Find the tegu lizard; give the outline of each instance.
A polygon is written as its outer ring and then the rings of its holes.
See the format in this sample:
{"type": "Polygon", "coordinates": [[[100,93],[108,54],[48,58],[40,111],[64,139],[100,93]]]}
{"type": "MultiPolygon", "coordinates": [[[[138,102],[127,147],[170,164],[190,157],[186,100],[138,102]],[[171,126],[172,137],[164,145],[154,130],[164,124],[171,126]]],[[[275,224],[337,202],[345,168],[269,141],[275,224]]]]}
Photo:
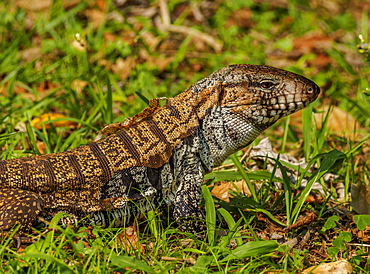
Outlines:
{"type": "Polygon", "coordinates": [[[182,230],[194,232],[204,230],[204,223],[190,220],[204,217],[199,208],[201,200],[201,186],[204,174],[209,173],[215,165],[221,164],[228,156],[250,144],[259,134],[280,119],[305,107],[318,97],[320,90],[316,84],[302,76],[283,70],[267,66],[241,64],[227,66],[198,81],[189,88],[175,97],[167,100],[164,106],[154,104],[122,125],[118,125],[118,131],[105,138],[74,149],[59,153],[0,161],[0,229],[7,231],[16,224],[20,224],[23,228],[28,228],[42,218],[49,219],[59,212],[65,212],[70,214],[68,221],[84,220],[97,225],[119,227],[129,222],[142,211],[163,206],[171,206],[173,216],[182,230]]]}

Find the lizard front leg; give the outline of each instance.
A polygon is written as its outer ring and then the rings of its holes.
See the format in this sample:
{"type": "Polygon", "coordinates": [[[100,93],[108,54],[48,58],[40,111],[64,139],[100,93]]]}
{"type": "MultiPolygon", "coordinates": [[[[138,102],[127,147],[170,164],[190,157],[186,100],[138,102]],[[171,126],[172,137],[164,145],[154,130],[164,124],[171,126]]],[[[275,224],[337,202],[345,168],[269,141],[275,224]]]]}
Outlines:
{"type": "Polygon", "coordinates": [[[37,222],[39,214],[43,211],[44,203],[40,196],[37,193],[30,191],[18,189],[6,189],[0,189],[0,230],[6,231],[10,230],[15,224],[20,224],[22,228],[29,228],[37,222]]]}
{"type": "Polygon", "coordinates": [[[180,184],[175,196],[173,216],[179,226],[180,230],[197,234],[206,230],[205,218],[203,212],[199,208],[201,201],[201,185],[203,181],[203,171],[201,163],[199,158],[192,163],[187,165],[183,165],[184,169],[180,178],[180,184]]]}

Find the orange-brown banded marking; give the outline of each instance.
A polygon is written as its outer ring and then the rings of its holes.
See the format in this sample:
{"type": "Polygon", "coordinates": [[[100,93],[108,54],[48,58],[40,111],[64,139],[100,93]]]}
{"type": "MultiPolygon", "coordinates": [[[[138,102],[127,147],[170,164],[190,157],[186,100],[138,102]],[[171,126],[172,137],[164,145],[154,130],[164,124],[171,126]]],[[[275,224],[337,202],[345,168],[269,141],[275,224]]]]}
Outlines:
{"type": "Polygon", "coordinates": [[[168,161],[171,155],[172,149],[172,145],[167,139],[167,137],[162,128],[159,127],[157,122],[152,120],[153,119],[149,119],[148,121],[147,119],[148,126],[147,128],[151,131],[151,135],[155,135],[157,138],[157,142],[151,142],[146,145],[144,150],[142,151],[143,155],[151,155],[147,162],[150,162],[152,166],[159,167],[161,166],[168,161]],[[163,146],[165,152],[161,155],[154,153],[153,152],[157,150],[158,146],[163,146]]]}
{"type": "Polygon", "coordinates": [[[4,181],[5,182],[7,175],[7,162],[2,160],[0,160],[0,183],[4,181]]]}
{"type": "Polygon", "coordinates": [[[21,188],[30,190],[34,191],[38,191],[42,189],[44,190],[47,186],[52,184],[53,182],[48,181],[48,176],[45,171],[45,167],[41,161],[37,161],[37,163],[34,159],[33,161],[25,162],[23,163],[23,167],[22,171],[24,174],[24,180],[21,188]]]}
{"type": "Polygon", "coordinates": [[[88,145],[98,161],[102,170],[102,174],[100,180],[103,184],[108,181],[112,176],[113,173],[112,173],[110,168],[109,167],[110,164],[107,158],[103,152],[100,148],[98,144],[94,142],[90,143],[88,145]]]}
{"type": "MultiPolygon", "coordinates": [[[[72,154],[68,154],[67,156],[75,175],[76,175],[76,182],[79,182],[79,184],[84,185],[86,182],[85,178],[82,172],[81,171],[81,165],[78,161],[76,156],[72,154]]],[[[76,183],[72,181],[71,183],[72,185],[76,183]]]]}
{"type": "Polygon", "coordinates": [[[56,183],[56,175],[55,177],[53,166],[50,161],[46,160],[40,160],[41,165],[44,166],[45,176],[46,174],[45,179],[47,183],[47,185],[52,185],[56,183]]]}
{"type": "Polygon", "coordinates": [[[67,188],[75,186],[80,178],[79,177],[74,170],[73,164],[73,160],[69,159],[70,151],[65,153],[59,153],[54,155],[54,157],[50,157],[48,160],[53,169],[52,169],[54,174],[55,180],[51,182],[48,186],[42,189],[43,192],[53,191],[52,192],[58,191],[62,191],[67,188]]]}
{"type": "Polygon", "coordinates": [[[121,152],[124,152],[120,156],[119,162],[118,160],[115,165],[117,167],[122,165],[120,164],[128,164],[130,159],[133,164],[131,165],[140,165],[141,163],[141,156],[138,150],[138,148],[137,143],[133,143],[132,137],[129,136],[126,131],[121,131],[116,134],[116,136],[121,140],[122,144],[121,143],[122,149],[126,148],[121,152]]]}
{"type": "MultiPolygon", "coordinates": [[[[97,159],[90,146],[86,145],[81,147],[79,148],[81,149],[76,149],[74,154],[76,158],[80,165],[80,169],[87,183],[92,189],[94,192],[96,187],[97,188],[100,186],[96,185],[99,180],[100,176],[102,176],[103,172],[102,168],[98,159],[97,159]]],[[[79,185],[79,187],[83,187],[86,185],[82,184],[81,184],[77,181],[79,185]]]]}
{"type": "MultiPolygon", "coordinates": [[[[30,177],[29,167],[29,163],[24,163],[21,167],[21,180],[26,188],[33,184],[34,184],[34,179],[31,175],[30,177]]],[[[32,166],[31,169],[32,171],[32,166]]]]}

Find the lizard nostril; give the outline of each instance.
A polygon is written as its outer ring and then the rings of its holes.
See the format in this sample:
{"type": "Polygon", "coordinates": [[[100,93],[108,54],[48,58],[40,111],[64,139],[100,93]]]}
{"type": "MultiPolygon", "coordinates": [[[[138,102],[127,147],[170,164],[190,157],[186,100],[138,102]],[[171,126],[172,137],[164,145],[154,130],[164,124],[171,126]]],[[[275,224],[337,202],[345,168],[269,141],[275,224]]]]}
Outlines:
{"type": "Polygon", "coordinates": [[[318,87],[315,83],[314,85],[314,89],[313,87],[315,94],[319,95],[317,94],[320,94],[320,90],[319,85],[318,87]]]}

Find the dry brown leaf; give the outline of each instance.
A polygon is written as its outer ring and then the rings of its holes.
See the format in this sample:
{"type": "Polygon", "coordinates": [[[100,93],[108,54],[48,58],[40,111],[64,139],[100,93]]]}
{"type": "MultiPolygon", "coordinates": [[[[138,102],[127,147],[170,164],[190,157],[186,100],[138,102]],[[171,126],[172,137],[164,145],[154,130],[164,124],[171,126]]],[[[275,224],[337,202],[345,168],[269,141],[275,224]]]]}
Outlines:
{"type": "Polygon", "coordinates": [[[317,33],[309,33],[303,36],[299,37],[298,37],[293,40],[293,45],[294,49],[299,51],[301,54],[314,53],[322,52],[324,51],[332,48],[332,45],[333,39],[325,35],[317,33]]]}
{"type": "Polygon", "coordinates": [[[109,42],[113,42],[117,40],[118,39],[117,35],[113,34],[109,32],[105,32],[103,33],[104,39],[104,41],[109,42]]]}
{"type": "Polygon", "coordinates": [[[366,226],[366,229],[362,231],[357,229],[354,230],[356,231],[352,234],[356,234],[356,235],[361,242],[368,243],[370,242],[370,226],[366,226]]]}
{"type": "Polygon", "coordinates": [[[32,62],[32,61],[41,57],[42,57],[42,53],[40,48],[36,47],[32,47],[19,52],[18,55],[18,57],[22,59],[22,62],[27,63],[32,62]]]}
{"type": "Polygon", "coordinates": [[[317,67],[322,68],[326,68],[332,62],[332,58],[325,51],[331,49],[334,38],[328,36],[320,33],[309,33],[303,36],[298,37],[293,40],[293,50],[290,54],[296,58],[303,55],[311,53],[315,53],[316,55],[314,59],[308,61],[308,65],[317,67]]]}
{"type": "Polygon", "coordinates": [[[245,7],[238,10],[235,10],[227,20],[224,25],[225,28],[229,28],[233,26],[237,26],[243,28],[251,28],[254,24],[254,22],[252,16],[252,12],[249,8],[245,7]]]}
{"type": "Polygon", "coordinates": [[[317,219],[317,216],[314,212],[310,211],[306,211],[304,215],[301,215],[299,219],[293,224],[284,229],[287,231],[290,231],[306,225],[311,223],[317,219]]]}
{"type": "Polygon", "coordinates": [[[156,58],[152,56],[147,60],[148,62],[149,67],[152,66],[156,67],[160,72],[164,71],[168,65],[172,63],[173,62],[175,58],[173,56],[162,58],[156,58]]]}
{"type": "MultiPolygon", "coordinates": [[[[12,92],[14,92],[16,94],[20,94],[27,93],[27,90],[22,86],[21,85],[18,81],[18,84],[17,81],[14,85],[12,92]]],[[[8,83],[5,83],[4,87],[0,87],[0,93],[4,95],[5,96],[9,95],[8,94],[8,83]]]]}
{"type": "Polygon", "coordinates": [[[53,2],[52,0],[16,0],[15,3],[18,7],[22,8],[29,11],[34,11],[49,10],[53,2]]]}
{"type": "Polygon", "coordinates": [[[162,258],[161,256],[161,260],[166,261],[171,261],[184,262],[194,265],[196,261],[192,258],[183,258],[173,257],[163,256],[162,258]]]}
{"type": "Polygon", "coordinates": [[[63,7],[67,9],[72,7],[78,4],[78,2],[79,4],[81,0],[63,0],[63,7]]]}
{"type": "Polygon", "coordinates": [[[38,151],[42,154],[45,154],[46,148],[46,146],[44,142],[38,141],[36,142],[38,143],[36,143],[38,151]]]}
{"type": "MultiPolygon", "coordinates": [[[[140,36],[148,47],[153,51],[155,50],[162,40],[160,37],[156,36],[153,34],[147,31],[142,31],[140,35],[140,36]]],[[[147,51],[143,49],[141,51],[140,49],[140,54],[143,54],[143,51],[145,51],[145,54],[148,55],[149,55],[147,51]]]]}
{"type": "Polygon", "coordinates": [[[96,2],[96,6],[102,11],[104,11],[106,7],[106,0],[97,0],[96,2]]]}
{"type": "Polygon", "coordinates": [[[360,214],[370,214],[370,186],[363,185],[360,181],[359,183],[351,185],[351,191],[352,201],[351,205],[356,212],[360,214]]]}
{"type": "Polygon", "coordinates": [[[105,12],[102,11],[97,9],[89,9],[85,11],[84,12],[84,13],[88,18],[91,25],[94,29],[95,29],[102,25],[106,19],[106,15],[105,12]]]}
{"type": "Polygon", "coordinates": [[[331,64],[333,60],[332,59],[328,54],[324,52],[320,52],[312,59],[307,61],[308,65],[310,66],[314,66],[320,68],[327,68],[329,64],[331,64]]]}
{"type": "Polygon", "coordinates": [[[119,234],[118,237],[120,241],[122,246],[125,250],[129,252],[135,250],[141,250],[142,254],[144,251],[144,247],[140,242],[137,233],[136,225],[135,224],[132,226],[130,226],[126,228],[126,231],[119,234]]]}
{"type": "MultiPolygon", "coordinates": [[[[44,122],[60,118],[67,118],[65,115],[57,113],[46,113],[48,114],[43,114],[39,117],[35,118],[31,121],[31,125],[36,128],[38,129],[42,129],[44,125],[46,129],[50,128],[50,123],[41,124],[44,122]]],[[[76,122],[71,121],[67,120],[61,120],[63,121],[58,121],[52,122],[53,126],[56,127],[74,127],[77,125],[76,122]]]]}
{"type": "Polygon", "coordinates": [[[80,42],[76,40],[73,40],[71,43],[72,46],[79,51],[84,52],[86,51],[86,49],[84,45],[80,42]]]}
{"type": "Polygon", "coordinates": [[[329,263],[324,263],[317,266],[313,266],[303,271],[302,274],[309,274],[307,273],[314,274],[347,274],[352,273],[353,270],[351,264],[346,260],[342,260],[338,261],[329,263]]]}
{"type": "MultiPolygon", "coordinates": [[[[43,81],[45,82],[41,82],[36,89],[38,92],[39,93],[44,93],[47,91],[55,89],[57,85],[54,83],[47,81],[43,81]]],[[[42,96],[44,94],[42,94],[41,95],[40,97],[44,97],[42,96]]]]}
{"type": "Polygon", "coordinates": [[[116,74],[119,75],[122,80],[124,80],[128,78],[130,76],[131,70],[135,68],[136,66],[136,61],[134,57],[133,56],[129,56],[125,59],[119,58],[115,61],[117,62],[111,66],[112,71],[116,74]]]}
{"type": "Polygon", "coordinates": [[[330,110],[330,114],[328,120],[327,128],[332,132],[339,136],[353,140],[358,140],[362,137],[356,132],[361,128],[360,125],[352,115],[343,110],[338,107],[334,106],[331,107],[327,106],[323,106],[317,109],[324,113],[316,113],[314,114],[318,123],[318,127],[319,129],[326,116],[328,111],[330,110]]]}
{"type": "Polygon", "coordinates": [[[78,93],[82,92],[82,91],[88,84],[88,82],[86,81],[81,80],[77,79],[76,79],[72,81],[71,87],[72,89],[77,91],[78,93]]]}
{"type": "Polygon", "coordinates": [[[230,192],[235,191],[239,191],[246,195],[250,196],[251,194],[245,181],[243,180],[239,180],[241,181],[233,182],[234,183],[228,182],[218,182],[218,184],[214,186],[214,187],[211,192],[212,195],[224,201],[229,202],[229,198],[233,197],[234,196],[230,194],[230,192]],[[237,189],[235,187],[236,185],[237,189]]]}

